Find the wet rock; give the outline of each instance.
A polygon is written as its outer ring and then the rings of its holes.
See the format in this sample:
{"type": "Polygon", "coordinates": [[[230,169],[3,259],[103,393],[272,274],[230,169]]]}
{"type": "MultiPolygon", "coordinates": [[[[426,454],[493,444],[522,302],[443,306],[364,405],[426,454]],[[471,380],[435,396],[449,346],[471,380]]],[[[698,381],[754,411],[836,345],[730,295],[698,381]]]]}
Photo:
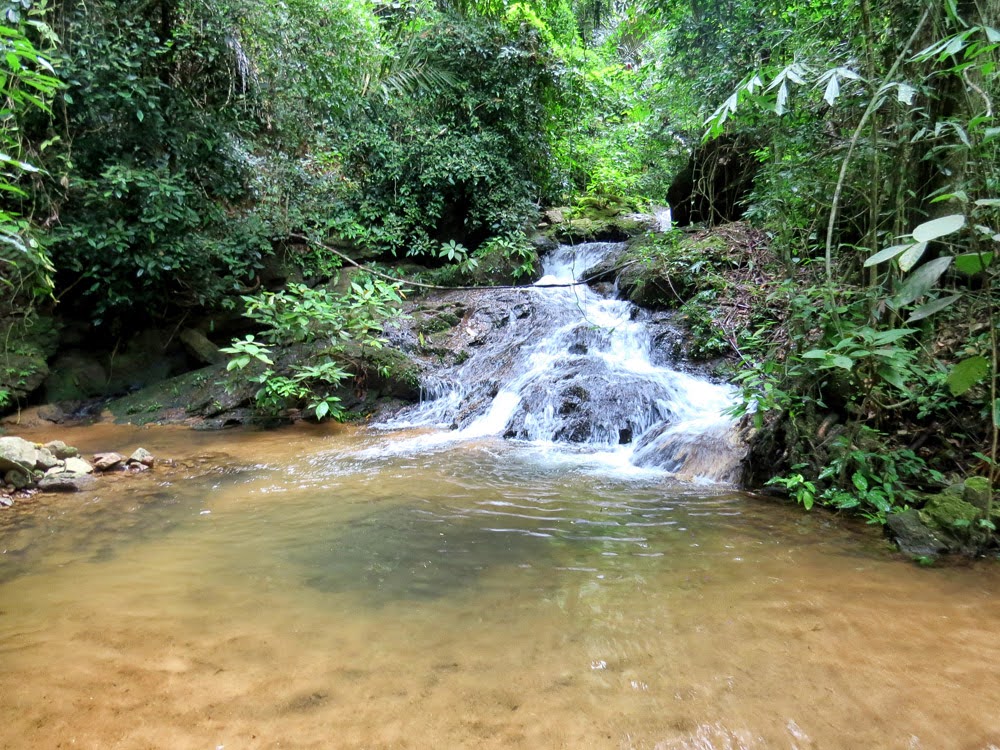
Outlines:
{"type": "Polygon", "coordinates": [[[14,501],[8,494],[0,494],[0,507],[8,508],[12,506],[14,501]]]}
{"type": "Polygon", "coordinates": [[[139,473],[151,470],[151,466],[141,463],[135,462],[131,462],[126,465],[125,470],[131,473],[139,473]]]}
{"type": "Polygon", "coordinates": [[[949,546],[936,532],[923,523],[918,511],[914,509],[909,509],[902,512],[889,514],[886,523],[887,532],[904,553],[919,557],[935,557],[947,551],[949,546]]]}
{"type": "Polygon", "coordinates": [[[135,450],[127,459],[127,464],[136,464],[143,465],[150,468],[155,462],[154,456],[147,450],[141,447],[135,450]]]}
{"type": "Polygon", "coordinates": [[[91,475],[69,471],[56,472],[58,473],[46,474],[38,483],[38,488],[43,491],[50,492],[75,492],[89,489],[97,482],[91,475]]]}
{"type": "Polygon", "coordinates": [[[76,457],[70,457],[65,459],[64,468],[66,472],[78,474],[89,474],[93,472],[93,466],[83,459],[76,457]]]}
{"type": "Polygon", "coordinates": [[[101,472],[109,471],[119,467],[125,459],[122,455],[115,452],[108,452],[95,454],[94,459],[93,468],[101,472]]]}
{"type": "Polygon", "coordinates": [[[35,468],[37,457],[37,451],[35,445],[21,438],[12,436],[0,437],[0,471],[6,471],[14,469],[22,469],[30,471],[35,468]]]}
{"type": "Polygon", "coordinates": [[[43,448],[49,451],[58,459],[62,460],[79,456],[79,452],[77,448],[68,445],[60,440],[55,440],[44,444],[43,448]]]}

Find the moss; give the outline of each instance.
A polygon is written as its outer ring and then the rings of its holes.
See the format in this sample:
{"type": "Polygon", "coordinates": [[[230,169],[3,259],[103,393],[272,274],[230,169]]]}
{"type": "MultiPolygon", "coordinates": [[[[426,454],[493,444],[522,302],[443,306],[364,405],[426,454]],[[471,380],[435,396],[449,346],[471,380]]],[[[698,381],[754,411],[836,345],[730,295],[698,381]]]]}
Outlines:
{"type": "Polygon", "coordinates": [[[991,486],[988,478],[979,476],[974,476],[966,479],[962,487],[962,498],[968,503],[985,512],[989,504],[991,495],[991,486]]]}
{"type": "Polygon", "coordinates": [[[957,530],[970,527],[980,516],[980,510],[970,503],[965,501],[960,494],[949,489],[941,493],[931,496],[920,513],[920,517],[926,524],[939,530],[953,533],[957,530]]]}

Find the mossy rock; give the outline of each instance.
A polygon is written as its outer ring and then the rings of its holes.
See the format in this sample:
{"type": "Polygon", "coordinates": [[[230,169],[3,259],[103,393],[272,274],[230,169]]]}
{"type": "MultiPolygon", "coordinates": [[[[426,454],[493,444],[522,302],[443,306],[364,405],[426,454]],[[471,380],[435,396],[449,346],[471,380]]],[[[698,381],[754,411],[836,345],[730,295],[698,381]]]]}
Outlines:
{"type": "Polygon", "coordinates": [[[931,527],[953,534],[961,529],[970,527],[982,516],[979,508],[964,500],[961,493],[950,488],[943,492],[930,496],[920,514],[923,521],[931,527]]]}
{"type": "Polygon", "coordinates": [[[988,478],[979,476],[966,478],[962,486],[962,499],[976,508],[985,513],[990,504],[991,494],[991,486],[988,478]]]}
{"type": "Polygon", "coordinates": [[[59,332],[54,320],[46,316],[33,315],[29,317],[13,317],[0,320],[0,334],[4,343],[0,351],[0,390],[7,393],[6,404],[0,399],[0,413],[6,408],[12,408],[25,401],[43,384],[50,373],[47,360],[56,350],[59,340],[59,332]]]}
{"type": "Polygon", "coordinates": [[[118,423],[144,424],[182,422],[194,416],[212,417],[225,413],[245,404],[251,399],[256,385],[241,385],[234,376],[226,371],[224,365],[214,365],[180,375],[143,388],[136,392],[109,402],[106,406],[118,423]]]}

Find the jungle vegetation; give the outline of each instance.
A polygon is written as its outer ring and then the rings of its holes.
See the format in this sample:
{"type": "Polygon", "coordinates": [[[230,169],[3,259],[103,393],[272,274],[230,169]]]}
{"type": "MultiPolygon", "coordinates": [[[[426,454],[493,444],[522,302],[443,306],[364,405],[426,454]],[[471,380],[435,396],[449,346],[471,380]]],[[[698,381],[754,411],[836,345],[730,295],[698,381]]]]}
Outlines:
{"type": "MultiPolygon", "coordinates": [[[[736,332],[703,315],[705,337],[717,336],[733,359],[729,373],[746,392],[741,412],[769,435],[766,481],[782,486],[808,508],[817,503],[859,511],[876,521],[915,500],[913,493],[973,474],[998,480],[997,244],[1000,239],[1000,127],[998,121],[999,0],[782,0],[292,0],[4,0],[0,22],[0,276],[6,317],[74,316],[113,337],[143,325],[221,310],[248,310],[263,325],[266,341],[242,338],[231,347],[236,368],[269,362],[267,346],[314,335],[296,326],[315,309],[336,337],[377,341],[376,323],[390,312],[399,286],[364,278],[340,296],[309,291],[341,265],[319,242],[371,263],[472,267],[487,249],[519,256],[546,206],[641,208],[673,202],[677,219],[712,226],[738,217],[765,232],[775,261],[772,285],[741,290],[761,313],[736,332]],[[294,268],[305,285],[281,291],[256,289],[262,271],[275,258],[294,268]]],[[[335,402],[310,396],[310,384],[340,381],[346,373],[332,369],[277,381],[319,417],[337,414],[335,402]]],[[[969,535],[993,531],[990,502],[969,535]]],[[[716,264],[740,259],[689,258],[716,264]]]]}

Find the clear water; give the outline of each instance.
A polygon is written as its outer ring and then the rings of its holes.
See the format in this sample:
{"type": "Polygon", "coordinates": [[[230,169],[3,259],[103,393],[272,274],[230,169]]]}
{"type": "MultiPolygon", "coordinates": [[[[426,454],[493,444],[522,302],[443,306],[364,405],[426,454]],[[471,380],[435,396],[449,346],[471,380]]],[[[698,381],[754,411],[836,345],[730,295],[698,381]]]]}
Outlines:
{"type": "Polygon", "coordinates": [[[59,434],[86,450],[147,448],[180,464],[148,476],[103,480],[96,492],[38,500],[0,514],[0,748],[987,748],[1000,743],[1000,638],[997,569],[989,565],[924,571],[892,554],[875,531],[728,490],[673,483],[664,473],[599,467],[584,455],[548,454],[534,445],[488,438],[421,448],[414,434],[385,435],[334,427],[207,435],[178,430],[136,430],[103,426],[59,434]]]}

